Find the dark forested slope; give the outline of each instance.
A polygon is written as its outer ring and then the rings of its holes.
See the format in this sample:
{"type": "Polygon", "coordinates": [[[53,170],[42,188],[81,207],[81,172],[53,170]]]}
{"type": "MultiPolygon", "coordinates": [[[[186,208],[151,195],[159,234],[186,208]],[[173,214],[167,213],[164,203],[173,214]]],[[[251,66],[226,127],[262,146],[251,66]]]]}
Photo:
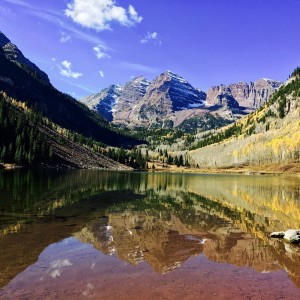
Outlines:
{"type": "Polygon", "coordinates": [[[109,125],[105,120],[95,113],[91,111],[84,105],[80,103],[68,95],[61,93],[50,84],[48,84],[38,78],[35,72],[25,65],[15,63],[7,58],[2,48],[0,50],[0,90],[5,92],[10,96],[20,101],[27,102],[29,107],[34,107],[51,120],[65,128],[75,131],[88,137],[112,146],[117,146],[130,147],[140,143],[138,140],[118,132],[109,125]]]}

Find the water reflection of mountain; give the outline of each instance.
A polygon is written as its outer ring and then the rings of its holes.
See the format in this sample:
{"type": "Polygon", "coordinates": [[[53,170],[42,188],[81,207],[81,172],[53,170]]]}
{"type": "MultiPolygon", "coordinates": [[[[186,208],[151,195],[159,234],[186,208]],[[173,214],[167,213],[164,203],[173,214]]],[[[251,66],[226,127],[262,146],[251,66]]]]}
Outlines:
{"type": "MultiPolygon", "coordinates": [[[[254,237],[250,234],[245,232],[227,218],[219,216],[216,209],[213,216],[207,213],[207,203],[202,203],[204,207],[200,212],[200,203],[196,212],[193,206],[174,210],[169,207],[156,213],[149,207],[144,210],[128,210],[121,212],[108,212],[107,217],[102,217],[96,222],[84,228],[74,236],[83,242],[91,243],[103,253],[117,256],[121,259],[135,265],[144,260],[148,262],[155,271],[162,273],[169,272],[177,268],[190,257],[203,253],[211,260],[218,262],[225,262],[240,266],[247,266],[253,268],[259,272],[267,272],[285,268],[296,283],[300,285],[298,268],[300,261],[297,252],[287,254],[283,243],[274,240],[266,241],[254,237]]],[[[177,195],[177,200],[182,200],[177,195]]]]}
{"type": "Polygon", "coordinates": [[[199,180],[196,176],[182,180],[173,185],[168,181],[167,185],[160,181],[166,178],[157,176],[155,184],[148,180],[146,195],[142,202],[127,203],[125,207],[117,209],[112,213],[107,209],[107,217],[95,224],[85,228],[75,236],[82,241],[92,243],[105,254],[116,254],[119,258],[135,264],[145,260],[158,272],[165,273],[177,268],[187,259],[191,256],[203,253],[210,259],[217,262],[225,262],[241,266],[247,266],[253,268],[259,272],[267,272],[281,269],[285,269],[293,280],[300,286],[300,258],[299,247],[291,246],[269,238],[269,233],[274,230],[293,227],[297,224],[299,212],[299,202],[297,198],[297,185],[290,181],[286,185],[286,180],[281,178],[233,177],[206,177],[199,180]],[[285,195],[281,199],[278,207],[279,195],[285,195]]]}
{"type": "Polygon", "coordinates": [[[215,262],[226,262],[240,266],[248,266],[260,272],[285,269],[296,284],[300,287],[300,267],[299,248],[287,245],[280,241],[269,239],[269,232],[289,228],[300,227],[299,178],[287,179],[278,177],[223,176],[168,174],[124,173],[85,171],[35,173],[22,171],[8,173],[0,177],[0,225],[1,232],[0,239],[0,252],[5,269],[12,270],[11,276],[35,261],[42,250],[48,245],[73,234],[82,241],[92,243],[104,253],[117,255],[120,259],[136,264],[145,260],[158,272],[165,273],[177,268],[190,257],[202,253],[215,262]],[[38,240],[32,252],[32,244],[25,241],[31,238],[38,240]],[[13,248],[12,244],[23,246],[13,248]],[[11,231],[18,233],[12,237],[11,231]],[[23,253],[32,253],[28,257],[23,253]],[[9,254],[4,250],[9,247],[9,254]]]}

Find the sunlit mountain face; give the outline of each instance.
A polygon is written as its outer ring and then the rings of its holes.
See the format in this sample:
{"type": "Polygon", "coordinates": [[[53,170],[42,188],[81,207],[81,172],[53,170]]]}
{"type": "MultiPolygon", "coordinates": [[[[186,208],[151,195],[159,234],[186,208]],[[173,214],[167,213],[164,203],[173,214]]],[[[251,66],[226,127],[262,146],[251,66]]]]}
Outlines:
{"type": "MultiPolygon", "coordinates": [[[[299,247],[268,237],[272,231],[296,228],[299,219],[300,205],[298,198],[298,179],[274,177],[197,175],[96,172],[78,171],[62,173],[55,172],[44,174],[22,171],[13,173],[7,173],[1,179],[1,225],[0,230],[1,284],[3,288],[0,295],[21,297],[28,289],[32,289],[32,282],[42,280],[44,287],[52,288],[55,280],[61,283],[54,288],[60,293],[63,286],[71,288],[71,281],[78,277],[78,271],[87,281],[86,285],[81,287],[81,292],[85,292],[89,282],[96,290],[100,285],[100,281],[106,277],[103,272],[111,273],[105,280],[111,281],[120,279],[126,275],[145,280],[150,276],[154,283],[161,275],[168,285],[182,273],[184,283],[194,271],[206,280],[215,278],[221,272],[245,272],[244,280],[255,280],[263,274],[271,281],[279,276],[288,285],[292,283],[294,293],[299,293],[300,279],[299,265],[300,261],[299,247]],[[202,274],[204,268],[208,273],[207,277],[202,274]],[[14,294],[13,289],[17,290],[21,294],[14,294]]],[[[36,295],[45,296],[43,287],[35,291],[36,295]]],[[[233,280],[231,274],[227,280],[233,280]]]]}

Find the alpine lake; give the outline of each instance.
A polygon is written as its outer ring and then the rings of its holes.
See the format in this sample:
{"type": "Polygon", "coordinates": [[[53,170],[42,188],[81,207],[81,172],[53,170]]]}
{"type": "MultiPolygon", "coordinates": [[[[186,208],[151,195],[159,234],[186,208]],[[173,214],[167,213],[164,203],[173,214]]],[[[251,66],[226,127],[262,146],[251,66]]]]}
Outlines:
{"type": "Polygon", "coordinates": [[[300,246],[287,243],[280,239],[269,238],[271,232],[300,228],[300,177],[228,175],[114,172],[82,170],[72,171],[42,171],[14,170],[0,172],[0,299],[198,299],[300,299],[300,246]]]}

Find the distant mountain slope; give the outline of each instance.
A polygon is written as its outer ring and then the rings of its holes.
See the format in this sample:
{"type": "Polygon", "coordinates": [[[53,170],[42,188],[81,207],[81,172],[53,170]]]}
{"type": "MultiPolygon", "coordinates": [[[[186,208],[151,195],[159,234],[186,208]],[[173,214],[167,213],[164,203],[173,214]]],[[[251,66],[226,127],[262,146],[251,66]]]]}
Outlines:
{"type": "Polygon", "coordinates": [[[300,109],[300,68],[297,68],[293,73],[290,78],[271,98],[265,105],[253,113],[237,121],[236,123],[209,135],[202,139],[195,147],[202,147],[189,152],[189,159],[190,163],[204,167],[226,167],[244,165],[281,164],[300,163],[300,125],[299,121],[300,109]]]}
{"type": "MultiPolygon", "coordinates": [[[[49,83],[41,80],[40,76],[35,76],[36,72],[30,67],[30,63],[26,65],[17,63],[6,55],[5,49],[0,48],[0,90],[5,91],[8,95],[21,101],[27,101],[29,106],[34,106],[54,122],[65,128],[72,130],[94,139],[102,142],[108,145],[128,147],[138,144],[140,141],[117,132],[110,127],[109,123],[97,114],[91,111],[84,105],[80,103],[71,97],[58,91],[49,83]]],[[[1,41],[5,40],[1,33],[1,41]]]]}
{"type": "Polygon", "coordinates": [[[123,87],[119,85],[112,85],[105,89],[104,89],[98,93],[85,97],[81,99],[81,102],[88,106],[91,109],[99,113],[99,115],[103,116],[106,120],[111,121],[113,120],[113,113],[114,107],[116,103],[121,95],[123,90],[123,87]]]}

